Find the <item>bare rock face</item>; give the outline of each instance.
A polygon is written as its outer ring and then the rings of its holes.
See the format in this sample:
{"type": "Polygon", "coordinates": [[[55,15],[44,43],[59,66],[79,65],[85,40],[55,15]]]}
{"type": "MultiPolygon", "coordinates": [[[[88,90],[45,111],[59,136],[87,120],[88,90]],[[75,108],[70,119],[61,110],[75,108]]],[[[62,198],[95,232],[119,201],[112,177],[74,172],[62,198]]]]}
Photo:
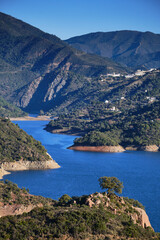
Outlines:
{"type": "Polygon", "coordinates": [[[87,199],[85,204],[89,206],[90,208],[94,206],[95,205],[93,201],[89,198],[87,199]]]}
{"type": "Polygon", "coordinates": [[[29,103],[33,96],[33,95],[38,87],[42,79],[41,75],[40,77],[37,78],[33,80],[26,90],[25,89],[24,95],[22,95],[19,101],[19,106],[26,107],[29,103]]]}
{"type": "Polygon", "coordinates": [[[61,71],[55,78],[49,86],[44,98],[44,102],[49,101],[50,101],[54,98],[56,98],[57,94],[65,85],[68,79],[68,72],[70,68],[71,64],[71,62],[70,64],[69,62],[65,64],[61,69],[61,71]]]}
{"type": "Polygon", "coordinates": [[[51,169],[55,169],[60,167],[52,158],[51,160],[45,161],[21,161],[23,160],[12,162],[5,162],[1,164],[0,169],[0,178],[1,180],[4,175],[10,174],[11,173],[7,171],[17,171],[30,170],[34,170],[51,169]]]}
{"type": "Polygon", "coordinates": [[[138,216],[137,214],[133,214],[132,217],[132,219],[134,223],[137,223],[137,219],[139,221],[141,226],[144,228],[151,227],[152,229],[152,227],[149,220],[148,216],[145,211],[145,210],[142,209],[137,207],[134,207],[134,209],[138,212],[138,216]]]}
{"type": "Polygon", "coordinates": [[[36,207],[41,207],[43,206],[41,203],[37,205],[30,205],[26,206],[22,205],[15,205],[17,204],[10,205],[0,206],[0,217],[11,215],[20,215],[24,213],[24,212],[27,213],[29,212],[36,207]]]}
{"type": "Polygon", "coordinates": [[[89,195],[87,199],[86,200],[85,204],[89,206],[90,208],[94,206],[100,206],[98,205],[102,204],[107,207],[109,206],[110,199],[107,195],[107,193],[103,195],[104,194],[98,193],[94,194],[89,195]]]}

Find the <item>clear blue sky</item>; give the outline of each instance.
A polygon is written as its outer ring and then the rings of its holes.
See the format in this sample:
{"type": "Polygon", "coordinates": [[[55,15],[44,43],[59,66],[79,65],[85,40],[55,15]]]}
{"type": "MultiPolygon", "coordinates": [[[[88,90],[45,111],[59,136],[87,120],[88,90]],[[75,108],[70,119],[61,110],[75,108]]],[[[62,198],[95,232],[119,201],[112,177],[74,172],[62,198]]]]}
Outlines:
{"type": "Polygon", "coordinates": [[[0,11],[22,20],[46,32],[56,35],[62,39],[66,39],[70,37],[84,34],[92,32],[103,31],[127,30],[150,31],[156,33],[160,33],[160,0],[0,0],[0,11]]]}

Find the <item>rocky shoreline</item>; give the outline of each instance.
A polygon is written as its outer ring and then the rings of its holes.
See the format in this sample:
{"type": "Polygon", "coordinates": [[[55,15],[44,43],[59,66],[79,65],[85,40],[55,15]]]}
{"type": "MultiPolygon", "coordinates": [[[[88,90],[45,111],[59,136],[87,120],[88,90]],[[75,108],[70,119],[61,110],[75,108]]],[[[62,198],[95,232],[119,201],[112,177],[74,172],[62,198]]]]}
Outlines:
{"type": "Polygon", "coordinates": [[[160,147],[156,145],[149,145],[147,146],[138,146],[140,147],[130,146],[126,147],[125,150],[136,151],[140,151],[155,152],[159,152],[160,151],[160,147]]]}
{"type": "Polygon", "coordinates": [[[74,145],[70,147],[67,148],[71,150],[82,151],[98,152],[107,152],[112,153],[119,152],[123,152],[126,150],[121,146],[74,146],[74,145]]]}
{"type": "Polygon", "coordinates": [[[51,169],[55,169],[60,167],[52,158],[51,160],[45,161],[21,161],[9,162],[5,162],[1,164],[0,171],[0,179],[2,179],[4,175],[10,174],[10,171],[16,171],[33,170],[40,170],[51,169]]]}
{"type": "Polygon", "coordinates": [[[81,151],[98,152],[114,153],[123,152],[127,150],[134,151],[143,151],[154,152],[158,152],[160,148],[159,146],[154,145],[138,147],[134,147],[132,146],[124,148],[121,146],[120,145],[116,146],[79,146],[73,145],[67,148],[68,149],[77,151],[81,151]]]}

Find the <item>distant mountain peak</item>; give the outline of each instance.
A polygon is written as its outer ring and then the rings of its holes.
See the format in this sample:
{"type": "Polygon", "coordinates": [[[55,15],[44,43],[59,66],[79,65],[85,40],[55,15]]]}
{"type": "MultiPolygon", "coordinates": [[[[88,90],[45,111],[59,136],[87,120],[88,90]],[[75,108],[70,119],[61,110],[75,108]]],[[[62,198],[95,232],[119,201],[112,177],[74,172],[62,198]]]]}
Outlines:
{"type": "Polygon", "coordinates": [[[127,30],[119,30],[121,31],[103,32],[99,32],[91,33],[76,37],[71,38],[66,41],[67,43],[80,50],[90,53],[99,55],[103,57],[108,57],[121,64],[123,64],[129,67],[136,68],[140,66],[144,66],[147,68],[160,68],[160,34],[155,34],[148,31],[144,32],[127,30]]]}

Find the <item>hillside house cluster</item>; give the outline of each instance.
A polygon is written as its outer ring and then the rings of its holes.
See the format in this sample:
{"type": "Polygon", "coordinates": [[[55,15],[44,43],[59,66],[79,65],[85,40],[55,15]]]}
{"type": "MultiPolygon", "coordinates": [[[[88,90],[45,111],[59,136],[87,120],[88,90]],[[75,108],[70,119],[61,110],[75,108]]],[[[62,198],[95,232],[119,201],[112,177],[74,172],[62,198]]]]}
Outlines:
{"type": "Polygon", "coordinates": [[[123,75],[119,73],[114,73],[116,72],[112,73],[109,73],[105,75],[101,75],[100,77],[102,82],[105,80],[107,79],[105,78],[111,77],[115,78],[124,77],[127,79],[129,79],[138,76],[136,77],[141,76],[142,76],[146,74],[147,73],[154,71],[160,71],[154,68],[149,69],[151,70],[138,70],[134,73],[125,75],[123,75]]]}

